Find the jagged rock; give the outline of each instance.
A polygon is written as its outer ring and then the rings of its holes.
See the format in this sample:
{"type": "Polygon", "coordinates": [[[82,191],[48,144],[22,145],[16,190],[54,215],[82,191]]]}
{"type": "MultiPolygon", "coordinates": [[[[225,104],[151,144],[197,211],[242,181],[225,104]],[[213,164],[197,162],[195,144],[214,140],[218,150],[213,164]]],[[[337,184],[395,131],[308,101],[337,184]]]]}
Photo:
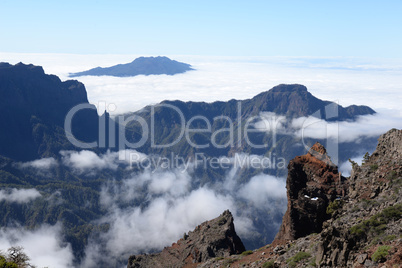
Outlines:
{"type": "Polygon", "coordinates": [[[361,264],[363,264],[367,258],[368,256],[368,254],[366,253],[362,254],[361,254],[357,256],[356,261],[361,264]]]}
{"type": "Polygon", "coordinates": [[[245,250],[244,246],[241,240],[236,234],[233,222],[233,215],[227,210],[214,220],[207,221],[196,227],[194,231],[188,233],[188,236],[179,240],[170,247],[166,247],[161,252],[156,254],[134,255],[130,257],[127,266],[128,268],[141,267],[182,267],[187,264],[204,262],[215,257],[226,257],[235,254],[239,254],[245,250]]]}
{"type": "Polygon", "coordinates": [[[283,219],[283,221],[276,239],[282,239],[291,240],[308,235],[308,234],[321,231],[323,222],[329,218],[326,209],[329,203],[338,197],[345,195],[346,185],[345,179],[340,174],[337,168],[331,161],[324,147],[317,142],[309,151],[306,155],[299,156],[290,161],[288,168],[287,186],[288,207],[283,219]]]}

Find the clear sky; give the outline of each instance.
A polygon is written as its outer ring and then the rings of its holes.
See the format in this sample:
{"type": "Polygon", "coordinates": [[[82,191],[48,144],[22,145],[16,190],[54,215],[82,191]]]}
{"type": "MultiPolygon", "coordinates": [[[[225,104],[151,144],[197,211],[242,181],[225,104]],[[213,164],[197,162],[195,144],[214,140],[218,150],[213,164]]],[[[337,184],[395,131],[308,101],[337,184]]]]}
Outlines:
{"type": "Polygon", "coordinates": [[[80,0],[60,1],[0,0],[0,52],[51,53],[106,54],[189,55],[234,56],[318,56],[395,57],[402,58],[402,0],[389,1],[251,1],[214,1],[206,0],[200,1],[156,0],[128,1],[80,0]]]}

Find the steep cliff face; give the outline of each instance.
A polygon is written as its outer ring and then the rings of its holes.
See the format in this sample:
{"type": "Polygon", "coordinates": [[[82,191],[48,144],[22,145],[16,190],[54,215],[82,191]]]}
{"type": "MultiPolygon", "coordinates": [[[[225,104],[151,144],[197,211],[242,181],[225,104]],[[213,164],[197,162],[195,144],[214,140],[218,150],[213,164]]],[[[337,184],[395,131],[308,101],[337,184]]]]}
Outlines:
{"type": "Polygon", "coordinates": [[[293,240],[307,235],[314,232],[320,232],[322,229],[322,223],[330,217],[326,213],[326,209],[329,203],[337,198],[345,196],[347,183],[338,171],[337,167],[332,163],[324,147],[317,142],[306,155],[299,156],[290,161],[288,168],[287,186],[288,207],[283,219],[283,221],[276,239],[283,240],[293,240]]]}
{"type": "MultiPolygon", "coordinates": [[[[61,81],[57,76],[45,74],[42,67],[20,63],[13,65],[6,63],[0,63],[0,154],[16,160],[29,160],[44,156],[57,155],[60,149],[74,149],[64,136],[64,120],[69,110],[79,104],[88,104],[87,94],[83,84],[75,80],[61,81]]],[[[77,113],[72,120],[72,128],[77,138],[84,141],[94,141],[97,137],[98,116],[96,110],[87,109],[77,113]]]]}
{"type": "Polygon", "coordinates": [[[194,231],[185,234],[183,238],[174,243],[169,247],[165,247],[159,254],[139,255],[130,256],[127,267],[129,268],[140,267],[182,267],[186,265],[204,262],[211,258],[220,257],[227,257],[233,254],[239,254],[245,250],[243,243],[237,235],[234,227],[232,214],[227,210],[217,218],[203,223],[196,227],[194,231]]]}

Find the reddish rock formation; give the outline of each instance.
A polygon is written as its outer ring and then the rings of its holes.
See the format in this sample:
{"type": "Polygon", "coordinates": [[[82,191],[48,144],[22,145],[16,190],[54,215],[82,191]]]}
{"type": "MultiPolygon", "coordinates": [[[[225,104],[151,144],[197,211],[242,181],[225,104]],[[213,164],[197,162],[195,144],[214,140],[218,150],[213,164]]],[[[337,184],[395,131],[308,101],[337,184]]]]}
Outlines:
{"type": "Polygon", "coordinates": [[[170,247],[165,247],[161,252],[156,254],[134,255],[130,257],[127,266],[128,268],[141,267],[182,267],[190,264],[203,262],[215,257],[227,257],[233,254],[239,254],[245,250],[245,248],[242,242],[235,232],[232,214],[227,210],[217,218],[207,221],[196,227],[194,231],[190,232],[170,247]]]}
{"type": "Polygon", "coordinates": [[[323,147],[316,143],[307,155],[294,158],[289,165],[288,190],[289,206],[277,239],[272,244],[255,250],[249,255],[242,254],[221,258],[213,258],[196,266],[201,268],[218,267],[313,267],[402,267],[402,205],[402,136],[402,130],[393,129],[380,137],[377,148],[371,156],[367,155],[362,165],[353,164],[352,175],[346,180],[338,175],[337,170],[332,164],[323,147]],[[333,202],[329,208],[330,215],[324,210],[326,200],[330,201],[338,195],[342,197],[340,201],[333,202]],[[321,217],[329,218],[320,225],[321,217]],[[347,187],[348,195],[342,196],[347,187]],[[303,233],[315,232],[302,237],[303,233]],[[293,198],[298,196],[299,202],[293,198]],[[290,241],[294,237],[300,237],[290,241]],[[318,204],[322,200],[322,205],[318,204]]]}
{"type": "Polygon", "coordinates": [[[287,188],[288,206],[287,210],[283,218],[283,221],[276,239],[283,240],[291,240],[299,238],[315,232],[320,232],[322,229],[322,223],[329,218],[326,212],[326,208],[330,202],[345,195],[346,184],[345,179],[339,173],[337,168],[331,161],[324,147],[320,143],[315,143],[306,155],[298,156],[291,160],[288,166],[287,188]]]}

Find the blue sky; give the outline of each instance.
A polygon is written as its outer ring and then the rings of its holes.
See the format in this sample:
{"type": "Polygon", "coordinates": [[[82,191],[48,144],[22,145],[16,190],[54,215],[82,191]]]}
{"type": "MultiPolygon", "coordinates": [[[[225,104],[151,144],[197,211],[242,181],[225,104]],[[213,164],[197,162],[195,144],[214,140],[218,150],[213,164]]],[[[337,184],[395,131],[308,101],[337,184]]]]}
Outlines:
{"type": "Polygon", "coordinates": [[[241,56],[313,56],[322,57],[333,56],[356,57],[393,57],[402,58],[402,15],[402,1],[225,1],[154,1],[105,1],[101,0],[71,1],[40,1],[0,0],[0,52],[51,53],[108,54],[182,55],[241,56]]]}

